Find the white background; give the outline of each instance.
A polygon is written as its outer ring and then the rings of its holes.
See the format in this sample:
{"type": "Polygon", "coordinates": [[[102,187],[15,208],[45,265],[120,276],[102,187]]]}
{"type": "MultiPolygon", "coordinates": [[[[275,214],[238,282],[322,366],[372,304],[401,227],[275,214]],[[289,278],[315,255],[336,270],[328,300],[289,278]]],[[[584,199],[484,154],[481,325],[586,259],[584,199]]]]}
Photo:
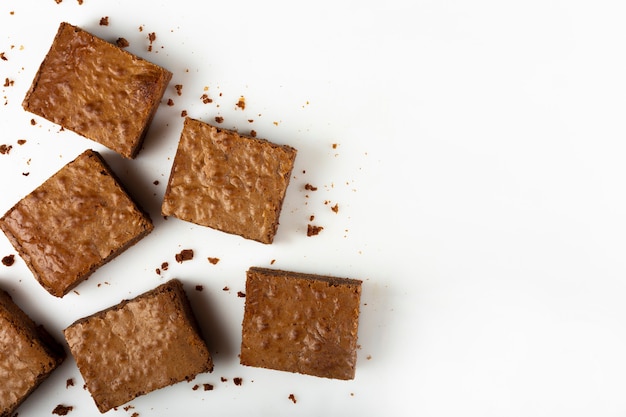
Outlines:
{"type": "MultiPolygon", "coordinates": [[[[98,149],[156,223],[155,231],[60,300],[43,291],[20,259],[11,267],[0,266],[0,283],[21,307],[62,341],[61,330],[77,319],[145,291],[173,277],[182,279],[214,354],[215,371],[137,399],[109,415],[168,416],[242,415],[281,416],[357,415],[440,416],[624,416],[626,412],[626,201],[625,194],[626,6],[621,1],[320,1],[305,3],[282,1],[105,1],[3,0],[0,4],[0,49],[8,60],[0,62],[0,82],[8,78],[14,83],[2,89],[0,143],[14,146],[9,154],[0,156],[0,209],[2,213],[86,148],[98,149]],[[131,161],[21,109],[21,101],[62,20],[76,24],[107,40],[129,39],[129,51],[168,68],[174,75],[138,158],[131,161]],[[182,126],[181,111],[207,122],[224,116],[223,126],[296,147],[299,153],[274,244],[264,245],[160,215],[160,205],[182,126]],[[363,287],[356,380],[345,382],[240,366],[238,358],[244,299],[238,297],[248,266],[271,266],[278,268],[363,279],[363,287]],[[185,247],[195,250],[195,260],[177,265],[173,256],[185,247]],[[324,230],[316,237],[305,236],[311,214],[324,230]],[[214,383],[214,391],[192,390],[195,384],[214,383]],[[166,260],[171,268],[160,276],[154,270],[166,260]],[[205,92],[215,101],[204,105],[199,97],[205,92]],[[158,36],[149,53],[147,34],[158,36]],[[243,377],[243,386],[234,386],[233,377],[243,377]],[[244,95],[245,111],[234,105],[244,95]],[[173,85],[183,84],[182,96],[177,95],[173,85]],[[306,183],[319,187],[317,191],[305,191],[306,183]],[[206,257],[221,258],[215,266],[206,257]],[[98,25],[108,15],[109,26],[98,25]]],[[[71,415],[99,415],[71,356],[19,409],[19,416],[49,415],[57,404],[74,405],[71,415]],[[66,379],[74,378],[77,386],[66,388],[66,379]]],[[[16,253],[6,238],[0,235],[0,256],[16,253]]]]}

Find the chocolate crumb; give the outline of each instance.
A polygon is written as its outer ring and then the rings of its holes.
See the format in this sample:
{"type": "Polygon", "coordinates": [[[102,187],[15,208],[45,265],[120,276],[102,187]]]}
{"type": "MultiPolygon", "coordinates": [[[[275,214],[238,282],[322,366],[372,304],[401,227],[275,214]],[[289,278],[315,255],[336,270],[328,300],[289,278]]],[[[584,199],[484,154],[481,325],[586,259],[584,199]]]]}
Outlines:
{"type": "Polygon", "coordinates": [[[14,81],[9,79],[10,78],[6,78],[5,80],[4,87],[9,87],[14,85],[14,81]]]}
{"type": "Polygon", "coordinates": [[[169,263],[167,262],[163,262],[161,265],[161,269],[165,271],[168,270],[169,266],[169,263]]]}
{"type": "Polygon", "coordinates": [[[204,94],[200,97],[203,103],[206,104],[212,103],[213,100],[206,94],[204,94]]]}
{"type": "Polygon", "coordinates": [[[237,107],[243,110],[245,109],[245,98],[242,96],[241,96],[236,104],[237,107]]]}
{"type": "Polygon", "coordinates": [[[99,24],[102,26],[108,26],[109,24],[108,16],[106,16],[101,18],[99,24]]]}
{"type": "Polygon", "coordinates": [[[5,55],[5,52],[0,52],[0,59],[2,59],[4,61],[8,61],[8,59],[5,55]]]}
{"type": "Polygon", "coordinates": [[[294,394],[292,393],[293,394],[289,394],[288,399],[292,401],[295,404],[297,401],[294,394]]]}
{"type": "Polygon", "coordinates": [[[136,412],[132,412],[134,413],[130,416],[133,417],[139,417],[140,414],[136,412]]]}
{"type": "Polygon", "coordinates": [[[339,209],[339,208],[338,204],[335,204],[332,208],[331,206],[331,210],[336,213],[338,213],[339,209]]]}
{"type": "Polygon", "coordinates": [[[195,391],[199,389],[199,385],[197,384],[193,386],[192,389],[193,390],[195,391]]]}
{"type": "Polygon", "coordinates": [[[307,227],[307,236],[309,237],[318,235],[323,229],[323,227],[321,226],[316,226],[309,224],[307,227]]]}
{"type": "Polygon", "coordinates": [[[31,118],[30,123],[32,126],[36,125],[36,122],[33,118],[32,120],[31,118]]]}
{"type": "Polygon", "coordinates": [[[229,291],[230,290],[228,286],[225,286],[223,289],[223,291],[229,291]]]}
{"type": "Polygon", "coordinates": [[[72,386],[74,386],[74,382],[73,378],[70,378],[66,380],[66,388],[68,388],[72,386]]]}
{"type": "Polygon", "coordinates": [[[125,48],[129,46],[130,46],[130,44],[128,40],[122,37],[121,37],[116,40],[116,45],[121,48],[125,48]]]}
{"type": "Polygon", "coordinates": [[[200,291],[199,292],[203,291],[203,286],[201,285],[196,285],[195,287],[196,291],[200,291]]]}
{"type": "Polygon", "coordinates": [[[52,414],[56,414],[61,416],[65,416],[66,415],[73,410],[73,406],[65,406],[60,404],[55,407],[55,408],[52,412],[52,414]]]}
{"type": "Polygon", "coordinates": [[[245,298],[246,294],[244,292],[240,291],[238,291],[237,294],[237,296],[241,298],[245,298]]]}
{"type": "Polygon", "coordinates": [[[224,118],[220,116],[216,116],[215,119],[216,122],[219,123],[223,123],[224,119],[224,118]]]}
{"type": "Polygon", "coordinates": [[[257,136],[257,132],[255,130],[251,130],[250,132],[250,136],[255,137],[257,136]]]}
{"type": "Polygon", "coordinates": [[[315,217],[314,215],[311,215],[309,218],[310,221],[313,221],[315,217]]]}
{"type": "Polygon", "coordinates": [[[234,377],[236,378],[233,378],[233,381],[235,385],[240,386],[241,386],[243,382],[242,378],[238,377],[234,377]]]}
{"type": "Polygon", "coordinates": [[[188,113],[187,112],[186,110],[182,110],[181,113],[181,117],[186,117],[188,113]]]}
{"type": "Polygon", "coordinates": [[[155,271],[156,274],[159,275],[161,274],[161,270],[158,268],[156,268],[155,271]]]}
{"type": "Polygon", "coordinates": [[[155,185],[159,185],[159,181],[158,180],[154,180],[156,181],[153,181],[154,186],[155,185]]]}
{"type": "Polygon", "coordinates": [[[270,265],[273,265],[276,261],[277,260],[273,259],[270,261],[270,265]]]}
{"type": "Polygon", "coordinates": [[[175,255],[175,258],[178,263],[181,263],[185,261],[193,259],[194,253],[192,249],[184,249],[179,253],[175,255]]]}
{"type": "Polygon", "coordinates": [[[218,263],[220,260],[219,258],[213,257],[209,257],[207,258],[210,263],[214,265],[218,263]]]}
{"type": "Polygon", "coordinates": [[[248,119],[249,124],[250,123],[253,123],[254,121],[254,119],[248,119]]]}
{"type": "Polygon", "coordinates": [[[308,183],[304,186],[305,190],[312,191],[316,191],[318,188],[308,183]]]}
{"type": "Polygon", "coordinates": [[[17,139],[17,144],[19,145],[23,145],[28,141],[25,139],[19,139],[18,141],[17,139]]]}
{"type": "Polygon", "coordinates": [[[8,267],[12,266],[14,264],[15,260],[15,255],[11,254],[12,255],[8,255],[2,258],[2,264],[8,267]]]}
{"type": "Polygon", "coordinates": [[[174,102],[170,97],[167,101],[167,105],[170,106],[174,106],[174,102]]]}
{"type": "Polygon", "coordinates": [[[9,154],[12,148],[12,145],[9,145],[3,144],[1,145],[0,146],[0,154],[9,154]]]}
{"type": "Polygon", "coordinates": [[[214,387],[213,385],[208,383],[204,383],[203,386],[204,391],[210,391],[214,389],[214,387]]]}
{"type": "Polygon", "coordinates": [[[221,381],[221,382],[225,382],[229,380],[228,379],[224,377],[220,377],[221,381]]]}
{"type": "Polygon", "coordinates": [[[23,172],[22,175],[25,176],[29,176],[30,174],[30,172],[23,172]]]}
{"type": "Polygon", "coordinates": [[[183,85],[179,84],[177,84],[174,86],[179,97],[180,96],[182,95],[182,91],[183,85]]]}

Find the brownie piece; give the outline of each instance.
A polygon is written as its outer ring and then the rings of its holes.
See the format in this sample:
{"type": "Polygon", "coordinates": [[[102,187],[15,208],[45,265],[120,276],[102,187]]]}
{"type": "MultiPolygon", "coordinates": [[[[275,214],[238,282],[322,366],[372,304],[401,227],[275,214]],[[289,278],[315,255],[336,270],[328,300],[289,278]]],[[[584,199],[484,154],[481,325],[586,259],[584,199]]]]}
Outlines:
{"type": "Polygon", "coordinates": [[[354,379],[355,373],[358,323],[362,281],[255,267],[251,267],[247,272],[245,312],[244,313],[240,362],[246,365],[345,380],[354,379]]]}
{"type": "Polygon", "coordinates": [[[290,146],[274,144],[266,140],[249,137],[186,117],[162,206],[162,214],[175,216],[180,219],[268,244],[272,243],[278,226],[279,216],[297,151],[290,146]]]}
{"type": "Polygon", "coordinates": [[[95,141],[129,158],[134,158],[140,149],[141,144],[172,75],[168,70],[140,58],[73,25],[63,22],[60,26],[49,51],[43,61],[23,102],[24,109],[95,141]]]}
{"type": "Polygon", "coordinates": [[[15,410],[63,361],[66,355],[61,345],[56,342],[43,327],[35,324],[14,302],[8,293],[0,289],[0,417],[10,416],[15,410]]]}
{"type": "Polygon", "coordinates": [[[191,381],[197,374],[211,371],[213,366],[212,359],[200,332],[181,281],[172,280],[131,300],[126,300],[115,306],[77,321],[64,330],[68,345],[89,390],[99,410],[103,413],[112,408],[126,403],[136,397],[184,380],[191,381]]]}
{"type": "Polygon", "coordinates": [[[0,220],[0,227],[43,287],[56,297],[62,297],[100,266],[109,261],[153,230],[153,225],[147,214],[143,212],[122,187],[106,163],[96,151],[87,150],[65,166],[10,209],[0,220]]]}

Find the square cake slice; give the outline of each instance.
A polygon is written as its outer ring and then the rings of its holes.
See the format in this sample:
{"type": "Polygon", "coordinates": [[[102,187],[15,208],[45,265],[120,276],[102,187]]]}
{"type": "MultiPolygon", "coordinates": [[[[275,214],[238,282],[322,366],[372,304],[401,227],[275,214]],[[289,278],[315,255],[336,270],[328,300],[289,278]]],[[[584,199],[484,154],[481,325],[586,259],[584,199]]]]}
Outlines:
{"type": "Polygon", "coordinates": [[[251,267],[247,273],[245,309],[242,330],[242,340],[240,362],[245,365],[344,380],[354,379],[356,362],[357,334],[362,280],[340,278],[263,268],[251,267]]]}
{"type": "Polygon", "coordinates": [[[47,291],[58,297],[62,297],[99,267],[109,261],[153,230],[152,221],[129,196],[100,155],[95,151],[87,150],[65,166],[41,185],[13,206],[0,220],[0,227],[31,270],[38,281],[47,291]]]}
{"type": "Polygon", "coordinates": [[[139,396],[184,380],[191,381],[197,374],[212,371],[213,365],[209,351],[203,339],[181,282],[173,279],[131,300],[126,300],[115,306],[77,321],[64,330],[64,334],[82,376],[99,410],[103,413],[114,407],[120,406],[139,396]]]}
{"type": "Polygon", "coordinates": [[[128,158],[134,158],[138,152],[150,124],[172,75],[168,70],[136,56],[71,24],[62,22],[51,46],[41,65],[23,102],[24,109],[105,146],[128,158]]]}
{"type": "Polygon", "coordinates": [[[10,416],[15,410],[63,361],[66,355],[61,345],[57,343],[43,327],[35,324],[24,311],[17,306],[6,291],[0,289],[0,416],[10,416]]]}
{"type": "Polygon", "coordinates": [[[232,131],[219,128],[191,118],[186,118],[162,206],[162,214],[175,216],[180,219],[268,244],[272,243],[278,227],[280,213],[296,155],[296,150],[290,146],[274,144],[266,140],[244,136],[232,131]]]}

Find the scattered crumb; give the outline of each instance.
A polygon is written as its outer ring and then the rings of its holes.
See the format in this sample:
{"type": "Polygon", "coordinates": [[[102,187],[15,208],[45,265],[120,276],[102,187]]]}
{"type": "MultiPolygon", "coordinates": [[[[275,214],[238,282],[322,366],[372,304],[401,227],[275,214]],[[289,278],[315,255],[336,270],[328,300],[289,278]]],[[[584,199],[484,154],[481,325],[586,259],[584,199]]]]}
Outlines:
{"type": "Polygon", "coordinates": [[[179,253],[175,255],[175,258],[178,263],[181,263],[185,261],[193,259],[194,253],[192,249],[184,249],[179,253]]]}
{"type": "Polygon", "coordinates": [[[292,393],[293,394],[289,394],[288,399],[292,401],[295,404],[297,401],[294,394],[292,393]]]}
{"type": "Polygon", "coordinates": [[[149,42],[148,51],[151,52],[152,50],[152,45],[155,40],[156,40],[156,36],[155,32],[152,32],[148,34],[148,38],[149,42]]]}
{"type": "Polygon", "coordinates": [[[214,265],[218,263],[220,260],[219,258],[213,257],[209,257],[207,258],[210,263],[214,265]]]}
{"type": "Polygon", "coordinates": [[[181,117],[186,117],[188,114],[189,113],[185,110],[182,110],[181,113],[181,117]]]}
{"type": "Polygon", "coordinates": [[[214,387],[213,385],[208,383],[204,383],[203,386],[204,391],[210,391],[214,389],[214,387]]]}
{"type": "Polygon", "coordinates": [[[14,264],[15,260],[15,255],[11,254],[11,255],[4,256],[2,259],[2,264],[8,267],[12,266],[14,264]]]}
{"type": "Polygon", "coordinates": [[[167,262],[163,262],[161,265],[161,269],[165,271],[168,270],[169,266],[169,263],[167,262]]]}
{"type": "Polygon", "coordinates": [[[134,408],[134,406],[130,405],[126,406],[123,407],[124,411],[129,411],[129,410],[134,408]]]}
{"type": "Polygon", "coordinates": [[[241,298],[245,298],[246,294],[244,292],[240,291],[238,291],[237,294],[237,296],[241,298]]]}
{"type": "Polygon", "coordinates": [[[253,123],[254,121],[254,119],[248,119],[249,124],[250,123],[253,123]]]}
{"type": "Polygon", "coordinates": [[[180,96],[182,95],[182,91],[183,85],[179,84],[177,84],[174,86],[176,90],[178,96],[180,96]]]}
{"type": "Polygon", "coordinates": [[[78,5],[82,5],[83,4],[83,0],[77,0],[78,5]]]}
{"type": "Polygon", "coordinates": [[[121,48],[125,48],[129,46],[130,46],[130,44],[128,40],[122,37],[121,37],[116,40],[116,45],[121,48]]]}
{"type": "Polygon", "coordinates": [[[309,221],[313,221],[315,218],[314,214],[313,216],[312,214],[309,218],[309,221]]]}
{"type": "Polygon", "coordinates": [[[142,32],[143,30],[143,26],[139,26],[138,28],[139,32],[142,32]]]}
{"type": "Polygon", "coordinates": [[[4,61],[8,61],[8,59],[5,55],[5,52],[0,52],[0,59],[4,61]]]}
{"type": "Polygon", "coordinates": [[[309,237],[318,235],[324,228],[321,226],[316,226],[309,224],[307,227],[307,236],[309,237]]]}
{"type": "Polygon", "coordinates": [[[229,380],[228,379],[224,377],[220,377],[221,382],[225,382],[229,380]]]}
{"type": "Polygon", "coordinates": [[[216,122],[219,123],[223,123],[224,119],[224,118],[220,116],[216,116],[215,119],[216,122]]]}
{"type": "Polygon", "coordinates": [[[195,391],[199,389],[199,385],[197,384],[193,386],[192,389],[193,390],[195,391]]]}
{"type": "Polygon", "coordinates": [[[308,183],[304,186],[305,190],[312,191],[316,191],[318,188],[308,183]]]}
{"type": "Polygon", "coordinates": [[[170,97],[167,101],[167,105],[170,106],[174,106],[174,102],[170,97]]]}
{"type": "Polygon", "coordinates": [[[6,77],[5,82],[3,86],[5,87],[9,87],[14,85],[14,80],[9,80],[11,79],[7,78],[6,77]]]}
{"type": "Polygon", "coordinates": [[[107,16],[101,18],[99,24],[102,26],[108,26],[109,24],[109,17],[107,16]]]}
{"type": "Polygon", "coordinates": [[[236,104],[237,107],[243,110],[245,109],[245,98],[242,96],[241,96],[236,104]]]}
{"type": "Polygon", "coordinates": [[[240,386],[242,385],[243,381],[241,377],[237,377],[233,378],[233,381],[235,385],[240,386]]]}
{"type": "Polygon", "coordinates": [[[156,274],[159,275],[161,274],[161,270],[158,268],[156,268],[155,271],[156,274]]]}
{"type": "Polygon", "coordinates": [[[133,417],[139,417],[139,413],[136,412],[132,412],[134,413],[130,416],[133,417]]]}
{"type": "Polygon", "coordinates": [[[280,125],[279,124],[279,122],[275,121],[272,123],[276,126],[280,125]]]}
{"type": "Polygon", "coordinates": [[[52,412],[52,414],[56,414],[61,416],[65,416],[66,415],[73,410],[73,406],[65,406],[60,404],[56,406],[52,412]]]}
{"type": "Polygon", "coordinates": [[[338,213],[339,209],[339,207],[337,203],[335,205],[331,207],[331,210],[336,213],[338,213]]]}
{"type": "Polygon", "coordinates": [[[367,360],[371,360],[372,358],[372,356],[371,355],[367,355],[366,358],[367,360]]]}
{"type": "Polygon", "coordinates": [[[17,144],[19,145],[23,145],[28,141],[25,139],[19,139],[18,141],[17,139],[17,144]]]}
{"type": "Polygon", "coordinates": [[[223,291],[229,291],[230,290],[228,286],[225,286],[223,289],[223,291]]]}
{"type": "Polygon", "coordinates": [[[195,287],[196,291],[200,291],[199,292],[203,291],[203,286],[201,285],[196,285],[195,287]]]}
{"type": "Polygon", "coordinates": [[[9,154],[12,148],[12,145],[9,145],[3,144],[1,145],[0,146],[0,154],[9,154]]]}
{"type": "Polygon", "coordinates": [[[153,184],[156,185],[154,186],[159,185],[160,181],[159,183],[159,180],[155,180],[154,182],[153,180],[153,184]]]}
{"type": "Polygon", "coordinates": [[[33,118],[32,120],[31,118],[30,123],[32,126],[36,125],[36,122],[33,118]]]}
{"type": "Polygon", "coordinates": [[[255,130],[251,130],[250,133],[250,134],[252,137],[256,137],[257,136],[257,132],[255,130]]]}
{"type": "Polygon", "coordinates": [[[333,149],[336,149],[338,145],[337,143],[333,143],[332,146],[333,149]]]}
{"type": "Polygon", "coordinates": [[[202,96],[200,98],[204,104],[207,104],[212,103],[213,100],[205,93],[206,94],[202,94],[202,96]]]}
{"type": "Polygon", "coordinates": [[[62,0],[56,0],[54,1],[58,4],[62,3],[62,0]]]}
{"type": "Polygon", "coordinates": [[[66,388],[68,388],[72,386],[74,386],[74,382],[73,378],[70,378],[66,380],[66,388]]]}
{"type": "Polygon", "coordinates": [[[30,172],[23,172],[22,175],[25,176],[29,176],[30,174],[30,172]]]}
{"type": "Polygon", "coordinates": [[[270,265],[273,265],[276,261],[277,260],[273,259],[270,261],[270,265]]]}

